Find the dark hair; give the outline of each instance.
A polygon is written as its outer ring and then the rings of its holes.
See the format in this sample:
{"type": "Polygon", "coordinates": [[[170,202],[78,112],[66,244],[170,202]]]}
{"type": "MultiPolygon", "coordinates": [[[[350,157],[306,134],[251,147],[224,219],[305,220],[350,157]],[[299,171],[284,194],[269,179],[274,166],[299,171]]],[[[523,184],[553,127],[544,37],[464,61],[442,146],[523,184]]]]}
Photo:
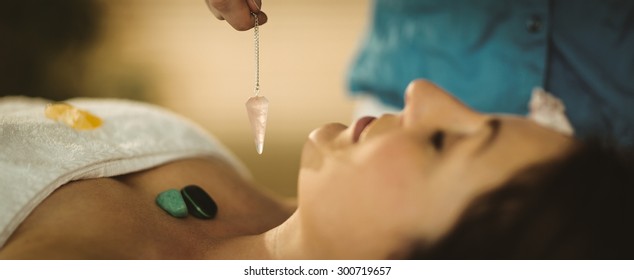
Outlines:
{"type": "Polygon", "coordinates": [[[419,244],[410,257],[417,259],[634,259],[633,209],[634,175],[632,149],[618,151],[591,140],[575,149],[573,153],[561,160],[532,167],[524,171],[502,187],[484,195],[473,201],[453,228],[443,238],[432,244],[419,244]]]}

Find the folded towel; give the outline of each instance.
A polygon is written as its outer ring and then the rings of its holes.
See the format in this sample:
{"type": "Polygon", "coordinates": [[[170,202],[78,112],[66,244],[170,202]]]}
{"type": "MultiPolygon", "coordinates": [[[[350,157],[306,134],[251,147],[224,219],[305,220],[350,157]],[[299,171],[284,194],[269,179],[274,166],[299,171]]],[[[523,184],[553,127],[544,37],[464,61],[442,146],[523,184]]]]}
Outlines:
{"type": "Polygon", "coordinates": [[[247,169],[215,138],[196,125],[182,117],[156,106],[132,101],[112,99],[69,99],[67,103],[93,114],[102,119],[104,124],[94,130],[76,130],[62,123],[45,117],[44,111],[49,100],[21,97],[0,97],[0,248],[24,219],[30,214],[32,210],[57,188],[66,183],[74,180],[116,176],[154,167],[175,160],[194,157],[219,157],[225,159],[237,169],[243,176],[249,176],[247,169]]]}

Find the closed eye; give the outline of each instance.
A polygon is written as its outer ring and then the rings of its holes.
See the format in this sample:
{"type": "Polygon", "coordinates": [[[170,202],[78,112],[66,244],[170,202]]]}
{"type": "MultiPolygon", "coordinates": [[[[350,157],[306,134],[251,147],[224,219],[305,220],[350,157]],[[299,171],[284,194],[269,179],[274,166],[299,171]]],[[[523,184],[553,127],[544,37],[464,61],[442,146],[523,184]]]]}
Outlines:
{"type": "Polygon", "coordinates": [[[489,132],[488,136],[487,137],[481,144],[477,151],[479,153],[483,152],[486,149],[492,146],[493,143],[497,138],[499,134],[502,124],[503,123],[499,120],[501,119],[491,119],[486,124],[488,128],[489,132]]]}
{"type": "Polygon", "coordinates": [[[439,151],[440,150],[443,148],[445,140],[445,133],[442,131],[436,131],[432,136],[430,140],[434,148],[439,151]]]}

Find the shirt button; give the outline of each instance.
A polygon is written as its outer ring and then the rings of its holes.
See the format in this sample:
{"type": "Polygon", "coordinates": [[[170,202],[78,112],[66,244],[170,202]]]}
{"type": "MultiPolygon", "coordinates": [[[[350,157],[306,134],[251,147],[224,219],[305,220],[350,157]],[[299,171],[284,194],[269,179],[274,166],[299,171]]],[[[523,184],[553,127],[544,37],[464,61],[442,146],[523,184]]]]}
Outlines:
{"type": "Polygon", "coordinates": [[[530,19],[526,21],[526,27],[527,31],[531,33],[535,33],[539,32],[542,29],[543,25],[542,17],[535,15],[530,18],[530,19]]]}

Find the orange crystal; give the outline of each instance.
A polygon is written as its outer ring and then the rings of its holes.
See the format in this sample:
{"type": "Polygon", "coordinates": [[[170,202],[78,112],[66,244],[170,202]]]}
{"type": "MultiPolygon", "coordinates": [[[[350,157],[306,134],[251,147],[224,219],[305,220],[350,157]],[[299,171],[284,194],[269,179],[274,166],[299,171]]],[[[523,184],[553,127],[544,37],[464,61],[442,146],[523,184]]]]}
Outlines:
{"type": "Polygon", "coordinates": [[[63,123],[77,130],[91,130],[97,128],[101,126],[103,121],[98,117],[92,114],[87,111],[76,108],[69,104],[65,103],[57,103],[55,104],[48,104],[45,109],[45,115],[46,117],[63,123]]]}

